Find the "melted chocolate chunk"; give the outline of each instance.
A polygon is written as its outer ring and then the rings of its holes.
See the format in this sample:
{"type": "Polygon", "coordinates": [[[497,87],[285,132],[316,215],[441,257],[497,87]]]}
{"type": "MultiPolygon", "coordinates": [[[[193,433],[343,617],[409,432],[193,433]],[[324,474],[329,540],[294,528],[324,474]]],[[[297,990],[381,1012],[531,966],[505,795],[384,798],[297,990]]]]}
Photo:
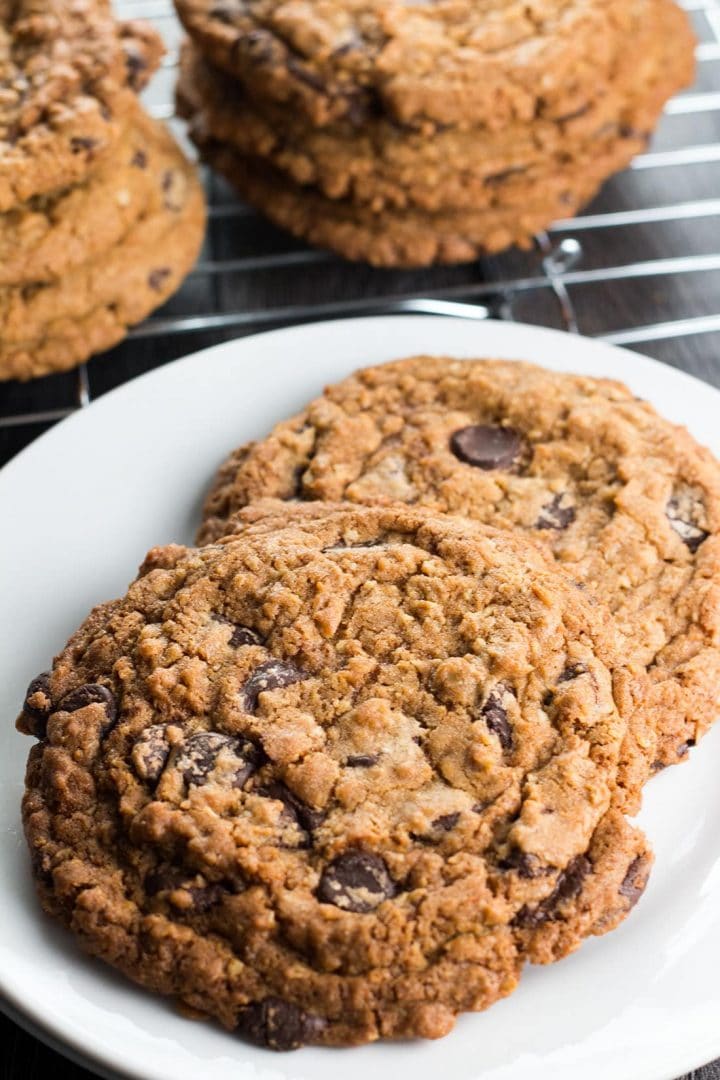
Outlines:
{"type": "Polygon", "coordinates": [[[148,162],[148,157],[146,152],[141,149],[137,149],[134,153],[130,163],[133,166],[142,169],[146,169],[148,162]]]}
{"type": "Polygon", "coordinates": [[[92,151],[96,148],[97,144],[96,140],[90,137],[84,136],[73,136],[70,141],[70,147],[73,154],[79,153],[83,151],[87,152],[89,157],[92,155],[92,151]]]}
{"type": "Polygon", "coordinates": [[[618,890],[619,894],[628,900],[627,910],[632,909],[645,891],[649,877],[651,862],[647,855],[640,855],[633,860],[618,890]]]}
{"type": "Polygon", "coordinates": [[[165,282],[172,272],[168,267],[162,267],[151,270],[147,279],[149,287],[156,291],[161,291],[165,282]]]}
{"type": "Polygon", "coordinates": [[[587,673],[587,667],[583,664],[578,662],[567,665],[565,669],[562,671],[557,680],[558,684],[574,680],[583,674],[587,673]]]}
{"type": "Polygon", "coordinates": [[[323,872],[317,891],[317,896],[320,901],[333,904],[346,911],[357,913],[366,913],[372,911],[384,901],[395,896],[397,890],[384,861],[378,854],[356,850],[350,850],[340,855],[329,864],[323,872]]]}
{"type": "Polygon", "coordinates": [[[326,816],[324,812],[315,810],[302,801],[288,788],[280,782],[276,781],[260,790],[259,794],[278,800],[284,805],[283,817],[293,821],[304,831],[310,834],[322,824],[326,816]]]}
{"type": "Polygon", "coordinates": [[[293,1050],[315,1041],[325,1026],[325,1021],[321,1018],[306,1013],[297,1006],[278,998],[271,997],[245,1007],[239,1011],[237,1029],[238,1033],[252,1043],[272,1050],[283,1051],[293,1050]]]}
{"type": "Polygon", "coordinates": [[[551,502],[542,507],[535,525],[536,529],[543,529],[564,530],[575,521],[576,513],[572,505],[563,506],[562,501],[566,496],[562,493],[555,496],[551,502]]]}
{"type": "Polygon", "coordinates": [[[58,711],[74,712],[93,704],[104,705],[105,717],[102,727],[103,734],[107,734],[117,721],[117,704],[114,696],[108,688],[100,684],[86,684],[65,695],[57,706],[58,711]]]}
{"type": "Polygon", "coordinates": [[[242,689],[242,708],[249,713],[254,712],[257,706],[259,696],[262,692],[285,687],[293,684],[308,677],[293,664],[279,659],[273,659],[258,667],[249,678],[242,689]]]}
{"type": "Polygon", "coordinates": [[[229,894],[229,889],[218,883],[212,883],[205,885],[195,884],[192,879],[188,879],[187,873],[178,867],[163,867],[148,874],[145,880],[145,889],[149,897],[166,892],[172,892],[177,889],[181,889],[189,896],[193,911],[203,913],[209,910],[229,894]]]}
{"type": "Polygon", "coordinates": [[[216,613],[213,617],[214,621],[231,626],[233,630],[229,640],[230,647],[239,647],[245,645],[262,645],[262,640],[258,634],[250,628],[241,624],[234,623],[231,619],[216,613]]]}
{"type": "Polygon", "coordinates": [[[199,732],[188,739],[177,759],[176,767],[181,771],[187,786],[201,786],[208,782],[211,775],[215,770],[221,754],[231,759],[232,767],[227,774],[231,788],[240,789],[260,765],[262,758],[259,748],[247,739],[215,732],[199,732]]]}
{"type": "Polygon", "coordinates": [[[499,693],[492,691],[481,710],[481,715],[489,730],[496,735],[504,752],[510,752],[514,746],[514,740],[513,731],[499,693]]]}
{"type": "Polygon", "coordinates": [[[513,924],[525,929],[534,929],[557,917],[557,910],[562,903],[575,897],[580,893],[583,882],[592,869],[590,861],[584,856],[577,856],[568,865],[565,871],[560,874],[555,888],[551,894],[534,908],[523,907],[516,915],[513,924]]]}
{"type": "Polygon", "coordinates": [[[481,425],[472,425],[454,432],[450,440],[450,447],[455,456],[466,463],[485,470],[508,469],[519,461],[523,452],[523,440],[517,431],[509,427],[481,425]]]}
{"type": "Polygon", "coordinates": [[[378,763],[379,755],[361,754],[359,755],[352,755],[346,759],[345,765],[349,767],[357,767],[364,768],[371,767],[378,763]]]}
{"type": "Polygon", "coordinates": [[[687,546],[690,552],[694,554],[710,534],[702,528],[693,520],[700,508],[699,504],[693,499],[691,493],[686,494],[674,496],[669,500],[666,506],[666,515],[670,525],[687,546]]]}
{"type": "Polygon", "coordinates": [[[457,824],[460,819],[460,812],[455,812],[440,816],[432,821],[433,828],[446,832],[451,831],[457,824]]]}
{"type": "Polygon", "coordinates": [[[550,868],[543,864],[537,856],[531,853],[522,852],[518,849],[513,849],[507,858],[498,863],[501,870],[515,870],[522,879],[534,879],[552,872],[550,868]]]}
{"type": "Polygon", "coordinates": [[[43,739],[46,735],[48,718],[53,708],[49,687],[50,681],[50,672],[43,672],[34,678],[30,683],[27,689],[22,709],[25,719],[27,728],[32,735],[39,739],[43,739]]]}
{"type": "Polygon", "coordinates": [[[169,744],[167,740],[167,725],[162,724],[150,726],[142,733],[133,746],[131,758],[135,771],[140,778],[150,784],[155,784],[159,779],[166,765],[170,750],[169,744]]]}

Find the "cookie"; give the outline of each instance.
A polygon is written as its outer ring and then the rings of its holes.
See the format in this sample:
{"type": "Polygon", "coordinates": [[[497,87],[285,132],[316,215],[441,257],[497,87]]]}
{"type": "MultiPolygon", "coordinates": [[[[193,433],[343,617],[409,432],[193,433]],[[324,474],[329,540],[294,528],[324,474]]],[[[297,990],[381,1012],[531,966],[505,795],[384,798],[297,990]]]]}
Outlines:
{"type": "Polygon", "coordinates": [[[286,107],[259,100],[230,77],[210,65],[189,41],[182,47],[177,105],[201,143],[210,139],[233,146],[242,155],[264,159],[297,184],[316,187],[329,198],[371,204],[373,209],[419,207],[432,211],[452,209],[482,209],[493,204],[495,189],[509,178],[523,179],[523,193],[549,170],[562,167],[579,154],[601,153],[622,135],[636,134],[638,149],[651,132],[668,97],[691,79],[693,50],[679,48],[673,32],[677,22],[677,9],[670,7],[665,27],[646,23],[636,35],[633,53],[626,52],[610,86],[570,114],[539,117],[498,130],[477,127],[463,128],[401,125],[386,115],[371,116],[360,128],[347,121],[319,129],[286,107]]]}
{"type": "Polygon", "coordinates": [[[553,372],[519,362],[418,357],[364,370],[330,388],[297,417],[279,424],[267,439],[241,449],[224,464],[208,497],[199,542],[208,542],[232,529],[231,514],[262,497],[290,500],[342,499],[360,503],[408,502],[526,533],[545,546],[586,591],[597,595],[612,611],[624,641],[623,652],[647,670],[648,679],[638,696],[623,772],[629,792],[656,769],[682,760],[717,716],[717,687],[720,683],[720,465],[686,430],[669,423],[617,382],[553,372]]]}
{"type": "Polygon", "coordinates": [[[56,279],[70,269],[95,258],[118,242],[141,217],[148,217],[176,204],[178,187],[184,189],[187,184],[187,170],[177,145],[163,124],[151,119],[138,104],[131,112],[128,128],[117,144],[83,183],[49,196],[38,197],[0,216],[0,286],[47,282],[56,279]]]}
{"type": "Polygon", "coordinates": [[[88,0],[0,0],[0,214],[35,197],[81,181],[117,141],[124,127],[126,114],[134,106],[136,90],[141,88],[158,63],[163,50],[159,36],[148,26],[141,22],[116,23],[107,7],[88,0]]]}
{"type": "Polygon", "coordinates": [[[376,0],[326,0],[322,3],[290,3],[275,0],[175,0],[181,20],[206,57],[261,95],[304,114],[315,126],[346,119],[359,127],[379,112],[405,124],[484,124],[495,131],[519,121],[571,114],[584,107],[611,83],[620,57],[634,54],[634,35],[641,29],[673,18],[677,50],[690,50],[691,34],[687,18],[668,0],[540,0],[530,4],[514,0],[493,0],[479,5],[468,0],[441,0],[432,4],[376,0]]]}
{"type": "Polygon", "coordinates": [[[625,678],[604,613],[526,539],[406,507],[330,509],[320,506],[247,525],[244,535],[198,550],[173,546],[152,551],[126,597],[97,607],[46,672],[31,682],[18,726],[39,739],[30,756],[23,815],[40,901],[90,951],[141,983],[225,1024],[242,1036],[279,1051],[308,1043],[350,1045],[388,1037],[439,1037],[450,1031],[458,1012],[483,1009],[514,989],[525,958],[549,962],[617,924],[639,898],[651,864],[646,842],[612,804],[624,726],[615,704],[612,686],[625,678]]]}
{"type": "Polygon", "coordinates": [[[177,289],[195,261],[203,239],[205,218],[204,194],[194,168],[176,146],[173,165],[160,180],[162,205],[156,206],[154,198],[118,242],[91,260],[48,282],[0,288],[0,379],[25,379],[70,368],[123,339],[128,327],[144,319],[177,289]]]}
{"type": "Polygon", "coordinates": [[[587,153],[566,164],[549,169],[533,168],[522,174],[511,173],[485,189],[490,205],[480,210],[426,212],[418,208],[376,211],[372,206],[355,204],[346,199],[330,200],[315,189],[298,185],[260,159],[244,157],[227,145],[203,139],[195,127],[191,132],[204,160],[228,180],[246,201],[262,212],[271,222],[313,245],[330,249],[350,260],[363,261],[378,267],[415,267],[471,261],[484,254],[499,252],[512,245],[530,248],[535,234],[557,219],[574,214],[593,197],[609,174],[623,168],[645,144],[645,138],[631,131],[610,139],[606,145],[594,144],[587,153]]]}

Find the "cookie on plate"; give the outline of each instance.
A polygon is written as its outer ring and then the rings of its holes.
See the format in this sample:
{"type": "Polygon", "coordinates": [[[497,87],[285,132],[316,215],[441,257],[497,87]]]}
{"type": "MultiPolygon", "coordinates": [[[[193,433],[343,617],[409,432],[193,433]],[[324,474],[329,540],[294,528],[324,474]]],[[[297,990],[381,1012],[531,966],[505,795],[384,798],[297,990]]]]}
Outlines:
{"type": "Polygon", "coordinates": [[[550,961],[619,923],[642,893],[651,862],[646,842],[614,806],[617,764],[625,729],[613,696],[627,676],[618,665],[614,633],[597,607],[527,539],[406,507],[332,509],[320,505],[258,519],[241,536],[202,549],[164,548],[152,551],[126,597],[96,608],[46,673],[31,682],[18,727],[39,740],[30,754],[23,817],[41,903],[89,950],[136,980],[274,1050],[306,1044],[351,1045],[386,1037],[442,1037],[461,1011],[482,1009],[514,990],[524,960],[550,961]]]}
{"type": "MultiPolygon", "coordinates": [[[[132,169],[141,173],[162,163],[160,174],[132,178],[133,186],[144,186],[144,179],[149,180],[143,210],[110,246],[100,251],[92,250],[92,257],[53,279],[0,288],[0,379],[25,379],[70,368],[123,339],[129,327],[145,318],[177,289],[195,261],[203,239],[205,219],[204,194],[195,169],[167,133],[159,127],[149,137],[155,148],[152,158],[140,148],[141,159],[118,166],[116,175],[123,188],[132,169]]],[[[107,225],[117,234],[123,214],[114,212],[107,225]]],[[[86,203],[87,216],[91,221],[95,207],[86,203]]],[[[76,206],[73,194],[66,195],[71,206],[76,206]]],[[[112,201],[113,187],[104,190],[112,201]]]]}
{"type": "Polygon", "coordinates": [[[633,724],[635,751],[628,750],[625,768],[630,792],[654,770],[681,760],[716,718],[720,676],[720,464],[684,430],[669,422],[618,382],[555,372],[519,362],[418,357],[363,370],[329,389],[298,416],[279,424],[268,438],[234,452],[221,469],[207,500],[199,541],[204,543],[232,530],[232,514],[257,498],[345,500],[361,503],[407,502],[524,532],[545,545],[582,586],[599,597],[612,611],[625,643],[625,654],[648,670],[633,724]]]}
{"type": "Polygon", "coordinates": [[[124,129],[128,113],[135,104],[135,96],[159,62],[164,47],[155,31],[142,22],[116,23],[108,7],[90,0],[0,0],[0,214],[26,201],[83,180],[88,173],[115,144],[124,129]]]}

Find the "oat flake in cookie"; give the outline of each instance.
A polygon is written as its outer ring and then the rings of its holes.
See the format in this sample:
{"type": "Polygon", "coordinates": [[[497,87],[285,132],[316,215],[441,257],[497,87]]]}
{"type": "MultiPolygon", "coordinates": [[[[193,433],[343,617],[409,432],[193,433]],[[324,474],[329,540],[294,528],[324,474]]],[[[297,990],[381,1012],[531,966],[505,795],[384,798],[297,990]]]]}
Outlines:
{"type": "Polygon", "coordinates": [[[126,598],[96,608],[52,666],[32,682],[18,727],[39,739],[30,756],[23,813],[37,887],[44,908],[73,931],[85,948],[141,983],[219,1020],[245,1038],[279,1051],[310,1043],[346,1046],[385,1037],[444,1036],[460,1011],[482,1009],[514,989],[524,960],[551,961],[617,924],[637,901],[651,865],[647,844],[611,804],[624,728],[613,699],[615,643],[600,611],[527,540],[410,508],[333,510],[318,505],[259,519],[242,536],[198,550],[170,547],[152,551],[126,598]]]}
{"type": "Polygon", "coordinates": [[[473,518],[499,527],[522,530],[546,545],[577,581],[610,607],[624,639],[624,655],[648,671],[623,707],[634,715],[623,768],[629,793],[655,769],[681,760],[716,718],[720,674],[720,465],[687,431],[668,422],[617,382],[551,372],[528,364],[488,360],[465,362],[443,358],[419,357],[365,370],[330,388],[297,417],[279,424],[267,439],[240,450],[225,463],[208,498],[202,542],[229,531],[228,516],[256,498],[347,500],[365,503],[403,501],[473,518]]]}

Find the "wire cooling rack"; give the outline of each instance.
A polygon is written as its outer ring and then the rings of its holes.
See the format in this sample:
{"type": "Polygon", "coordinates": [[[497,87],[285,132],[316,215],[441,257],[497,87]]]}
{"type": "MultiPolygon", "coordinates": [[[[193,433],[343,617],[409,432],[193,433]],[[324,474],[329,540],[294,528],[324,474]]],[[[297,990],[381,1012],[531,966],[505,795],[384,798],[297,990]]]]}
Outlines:
{"type": "MultiPolygon", "coordinates": [[[[699,36],[696,86],[670,101],[650,151],[637,157],[628,171],[612,179],[582,216],[559,222],[536,238],[534,251],[507,253],[463,266],[421,271],[384,271],[347,263],[326,252],[310,249],[270,226],[235,198],[223,182],[202,170],[210,209],[208,236],[200,261],[179,293],[158,313],[133,330],[122,345],[73,372],[24,383],[0,384],[0,461],[5,460],[47,427],[125,380],[185,353],[260,329],[316,319],[376,313],[407,312],[515,319],[584,333],[638,349],[720,381],[720,304],[720,0],[682,0],[699,36]]],[[[144,17],[154,22],[165,38],[169,52],[145,99],[151,114],[168,121],[182,139],[182,125],[173,118],[173,88],[181,31],[168,0],[117,0],[116,9],[120,17],[144,17]]]]}

